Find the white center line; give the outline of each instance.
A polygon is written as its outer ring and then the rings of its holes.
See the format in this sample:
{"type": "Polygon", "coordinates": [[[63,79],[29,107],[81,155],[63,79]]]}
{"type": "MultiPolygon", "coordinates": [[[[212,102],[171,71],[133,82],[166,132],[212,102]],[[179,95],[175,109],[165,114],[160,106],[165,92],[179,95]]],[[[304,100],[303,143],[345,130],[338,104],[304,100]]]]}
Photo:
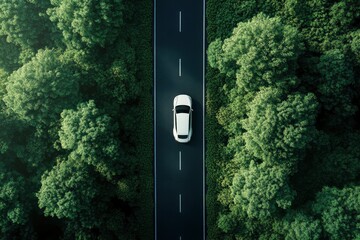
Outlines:
{"type": "Polygon", "coordinates": [[[179,195],[179,213],[183,212],[182,211],[182,202],[181,204],[182,198],[180,193],[179,195]]]}
{"type": "Polygon", "coordinates": [[[180,235],[179,240],[182,240],[182,237],[180,235]]]}
{"type": "Polygon", "coordinates": [[[181,70],[181,57],[179,60],[179,75],[180,77],[182,73],[181,70]]]}
{"type": "Polygon", "coordinates": [[[179,169],[181,172],[182,168],[182,162],[181,155],[181,151],[179,151],[179,169]]]}
{"type": "Polygon", "coordinates": [[[182,30],[182,18],[181,11],[179,11],[179,32],[183,31],[182,30]]]}

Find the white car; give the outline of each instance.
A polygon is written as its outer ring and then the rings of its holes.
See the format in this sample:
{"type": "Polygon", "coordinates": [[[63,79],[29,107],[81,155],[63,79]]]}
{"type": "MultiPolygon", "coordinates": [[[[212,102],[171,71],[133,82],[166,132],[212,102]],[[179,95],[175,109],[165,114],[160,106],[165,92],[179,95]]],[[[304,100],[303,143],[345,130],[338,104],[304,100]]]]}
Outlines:
{"type": "Polygon", "coordinates": [[[192,100],[190,96],[183,94],[175,97],[173,103],[173,122],[174,120],[173,129],[173,133],[175,140],[181,143],[186,143],[190,141],[192,136],[192,100]]]}

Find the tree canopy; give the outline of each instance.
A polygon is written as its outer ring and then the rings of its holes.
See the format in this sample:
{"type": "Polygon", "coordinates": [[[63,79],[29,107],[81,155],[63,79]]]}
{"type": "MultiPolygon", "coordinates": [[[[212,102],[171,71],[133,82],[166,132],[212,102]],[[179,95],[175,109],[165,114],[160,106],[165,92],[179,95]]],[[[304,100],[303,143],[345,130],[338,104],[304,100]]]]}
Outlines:
{"type": "Polygon", "coordinates": [[[257,91],[261,87],[273,86],[280,87],[286,87],[293,86],[297,83],[297,79],[293,77],[295,70],[297,57],[301,50],[301,43],[299,40],[297,30],[291,26],[282,24],[280,18],[270,18],[262,14],[260,14],[247,22],[240,22],[233,31],[230,37],[221,42],[217,40],[210,44],[208,52],[210,66],[217,68],[228,76],[236,76],[236,82],[239,87],[247,92],[252,91],[257,91]]]}
{"type": "Polygon", "coordinates": [[[207,76],[208,142],[208,180],[212,183],[208,185],[209,239],[359,239],[359,173],[359,92],[359,34],[360,6],[357,1],[288,0],[282,1],[262,0],[255,4],[251,1],[208,0],[208,62],[210,66],[207,76]]]}
{"type": "Polygon", "coordinates": [[[147,239],[152,233],[152,177],[151,129],[147,127],[151,122],[151,109],[148,105],[151,101],[151,51],[152,3],[144,0],[135,1],[119,0],[64,0],[23,0],[19,1],[5,0],[0,2],[0,190],[0,240],[73,239],[147,239]]]}
{"type": "Polygon", "coordinates": [[[282,94],[280,90],[270,88],[259,91],[249,107],[248,118],[243,120],[243,126],[246,131],[243,135],[247,149],[256,157],[266,162],[291,162],[298,159],[311,141],[315,130],[314,126],[318,104],[314,95],[310,93],[306,95],[303,95],[298,93],[286,96],[286,99],[282,100],[282,94]]]}
{"type": "MultiPolygon", "coordinates": [[[[24,63],[30,59],[35,54],[37,50],[53,44],[52,42],[56,35],[56,30],[46,15],[46,9],[50,6],[49,1],[27,1],[29,0],[19,1],[5,0],[0,2],[0,36],[6,36],[7,42],[11,43],[21,48],[20,57],[21,62],[24,63]]],[[[12,60],[13,62],[16,58],[12,60]]]]}
{"type": "Polygon", "coordinates": [[[47,10],[51,21],[55,22],[62,33],[66,44],[71,47],[78,49],[89,47],[89,48],[97,46],[103,47],[107,44],[112,44],[119,34],[124,23],[123,16],[125,7],[122,0],[103,0],[99,1],[77,0],[51,0],[52,7],[47,10]]]}
{"type": "Polygon", "coordinates": [[[96,170],[106,178],[110,179],[120,170],[118,163],[122,160],[120,157],[119,141],[114,136],[114,127],[112,127],[111,120],[108,116],[100,114],[93,101],[79,105],[76,111],[72,110],[64,110],[61,115],[61,129],[59,132],[60,143],[62,148],[70,151],[69,157],[75,161],[85,162],[90,165],[94,166],[96,170]]]}
{"type": "Polygon", "coordinates": [[[258,165],[252,162],[248,169],[242,169],[242,171],[234,176],[233,182],[231,187],[234,206],[232,207],[232,211],[236,211],[235,206],[241,211],[245,211],[248,218],[264,219],[269,218],[281,209],[286,209],[290,207],[295,194],[288,184],[288,180],[289,170],[283,167],[271,166],[265,163],[258,165]]]}
{"type": "Polygon", "coordinates": [[[359,223],[360,199],[360,191],[358,186],[350,186],[342,189],[332,188],[326,187],[319,193],[317,195],[315,203],[313,206],[313,210],[315,214],[319,215],[325,231],[325,235],[331,239],[356,239],[360,237],[359,223]]]}
{"type": "Polygon", "coordinates": [[[8,108],[10,109],[22,119],[28,122],[32,125],[47,125],[54,120],[59,119],[61,111],[65,108],[71,108],[78,100],[78,83],[79,75],[74,69],[71,64],[65,62],[60,59],[60,52],[55,50],[47,50],[40,50],[33,59],[11,74],[7,84],[7,93],[4,100],[8,108]]]}

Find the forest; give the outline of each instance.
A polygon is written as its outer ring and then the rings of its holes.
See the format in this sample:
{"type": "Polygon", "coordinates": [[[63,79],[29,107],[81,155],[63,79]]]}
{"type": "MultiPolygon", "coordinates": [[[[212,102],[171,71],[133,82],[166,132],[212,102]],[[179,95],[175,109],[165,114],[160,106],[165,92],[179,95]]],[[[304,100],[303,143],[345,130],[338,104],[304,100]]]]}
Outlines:
{"type": "Polygon", "coordinates": [[[315,240],[319,239],[340,240],[360,240],[360,6],[360,2],[355,0],[207,0],[207,34],[208,48],[206,124],[207,134],[207,227],[209,240],[226,239],[249,240],[258,239],[315,240]]]}
{"type": "Polygon", "coordinates": [[[0,4],[0,213],[0,239],[8,240],[41,239],[145,239],[153,235],[152,144],[152,107],[152,2],[144,0],[28,0],[19,1],[2,0],[0,4]]]}
{"type": "MultiPolygon", "coordinates": [[[[360,2],[355,0],[206,0],[207,51],[206,100],[207,235],[209,240],[272,240],[284,239],[289,240],[360,240],[360,2]]],[[[1,0],[0,7],[0,240],[73,239],[149,239],[153,234],[152,113],[152,0],[1,0]]]]}

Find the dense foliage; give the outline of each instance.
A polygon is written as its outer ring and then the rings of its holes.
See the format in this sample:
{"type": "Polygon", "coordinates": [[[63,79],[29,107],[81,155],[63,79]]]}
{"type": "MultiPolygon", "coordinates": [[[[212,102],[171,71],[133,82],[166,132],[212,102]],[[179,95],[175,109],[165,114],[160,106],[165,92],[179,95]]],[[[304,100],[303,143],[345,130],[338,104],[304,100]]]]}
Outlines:
{"type": "Polygon", "coordinates": [[[360,100],[360,77],[359,44],[360,2],[353,0],[331,1],[314,0],[246,1],[229,0],[217,1],[210,0],[207,7],[208,27],[208,75],[207,106],[208,152],[207,157],[208,179],[208,239],[359,239],[360,191],[359,187],[360,175],[360,100]]]}
{"type": "Polygon", "coordinates": [[[152,4],[147,1],[112,0],[90,1],[27,0],[19,1],[5,0],[0,2],[0,196],[0,239],[149,239],[152,235],[152,141],[151,134],[151,94],[152,77],[151,40],[152,4]]]}

